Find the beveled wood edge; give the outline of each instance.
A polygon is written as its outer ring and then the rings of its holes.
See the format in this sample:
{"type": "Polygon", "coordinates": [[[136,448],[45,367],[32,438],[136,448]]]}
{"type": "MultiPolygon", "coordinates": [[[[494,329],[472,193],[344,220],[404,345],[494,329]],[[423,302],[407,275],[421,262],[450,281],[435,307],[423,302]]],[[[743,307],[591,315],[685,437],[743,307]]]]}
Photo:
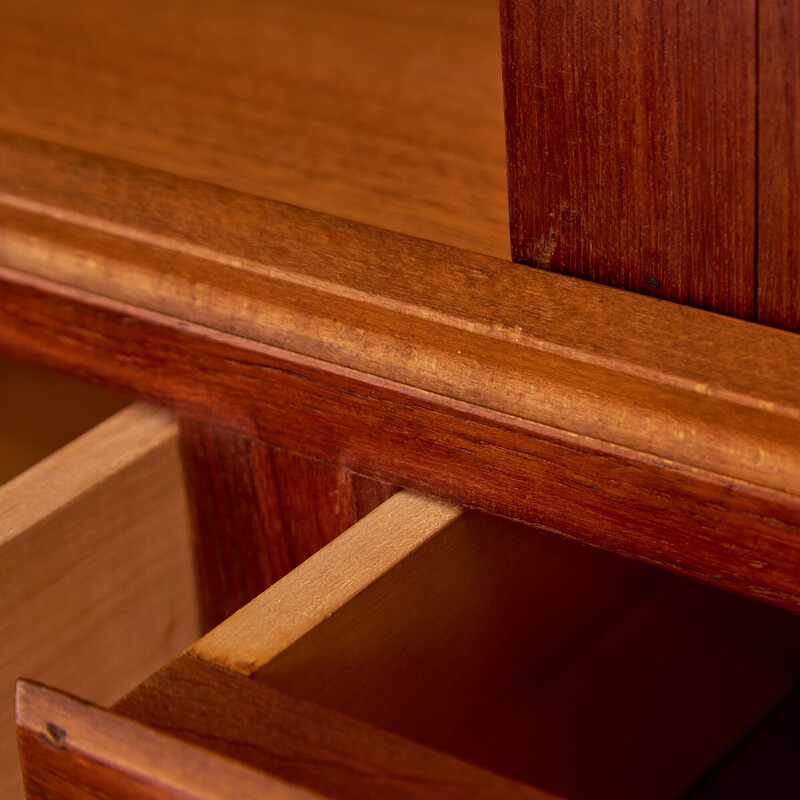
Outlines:
{"type": "Polygon", "coordinates": [[[20,680],[17,684],[15,701],[17,729],[21,762],[27,791],[44,790],[58,796],[59,787],[69,798],[75,795],[66,787],[81,786],[92,791],[114,790],[114,797],[138,797],[159,800],[175,797],[203,800],[223,800],[227,798],[273,798],[277,800],[311,800],[322,795],[289,784],[215,753],[37,683],[20,680]]]}
{"type": "Polygon", "coordinates": [[[186,651],[197,657],[249,676],[334,613],[351,599],[462,515],[464,509],[449,503],[406,490],[397,493],[207,634],[186,651]]]}
{"type": "Polygon", "coordinates": [[[512,416],[769,488],[800,496],[800,338],[794,335],[474,254],[9,134],[0,134],[0,265],[123,302],[328,363],[512,416]]]}
{"type": "Polygon", "coordinates": [[[444,497],[466,506],[542,527],[791,608],[800,610],[800,503],[798,497],[576,434],[502,414],[126,304],[0,266],[0,352],[90,380],[191,417],[395,484],[444,497]]]}

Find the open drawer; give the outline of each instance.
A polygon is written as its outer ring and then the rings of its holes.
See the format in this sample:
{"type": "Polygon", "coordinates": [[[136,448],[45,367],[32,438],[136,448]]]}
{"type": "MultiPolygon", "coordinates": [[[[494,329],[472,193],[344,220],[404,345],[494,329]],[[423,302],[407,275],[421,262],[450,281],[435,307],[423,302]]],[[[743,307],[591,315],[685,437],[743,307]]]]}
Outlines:
{"type": "Polygon", "coordinates": [[[11,362],[0,361],[0,468],[4,482],[0,492],[0,796],[12,800],[23,797],[13,722],[13,685],[20,674],[53,683],[102,703],[113,702],[198,636],[198,624],[187,509],[177,445],[177,424],[171,415],[141,404],[124,408],[127,401],[71,379],[11,362]]]}
{"type": "Polygon", "coordinates": [[[800,617],[551,535],[408,492],[400,492],[135,689],[109,715],[25,682],[18,687],[18,730],[29,788],[63,798],[74,783],[108,791],[108,771],[118,771],[111,797],[129,797],[124,786],[150,787],[144,797],[235,797],[217,782],[187,785],[187,775],[171,770],[181,758],[153,758],[152,728],[168,732],[163,752],[182,746],[194,764],[202,747],[290,783],[331,798],[624,798],[789,797],[788,782],[797,782],[797,702],[791,693],[800,675],[800,617]],[[86,732],[92,720],[122,731],[114,741],[86,732]],[[758,780],[756,794],[730,792],[747,787],[748,775],[758,780]],[[771,779],[781,785],[775,794],[763,789],[771,779]],[[103,771],[106,783],[93,783],[103,771]]]}

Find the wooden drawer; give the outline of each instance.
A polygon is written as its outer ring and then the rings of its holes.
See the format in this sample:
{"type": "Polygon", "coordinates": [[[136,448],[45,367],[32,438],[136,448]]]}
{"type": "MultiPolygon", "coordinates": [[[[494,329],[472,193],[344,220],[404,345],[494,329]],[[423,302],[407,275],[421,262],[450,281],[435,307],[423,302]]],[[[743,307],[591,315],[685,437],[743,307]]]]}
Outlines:
{"type": "MultiPolygon", "coordinates": [[[[29,786],[49,797],[76,797],[74,786],[87,786],[124,798],[131,785],[143,797],[235,797],[252,795],[197,778],[203,771],[243,769],[199,754],[202,747],[252,767],[229,780],[266,781],[264,774],[331,798],[486,797],[648,798],[758,796],[788,797],[786,781],[796,781],[797,703],[785,702],[800,674],[800,619],[785,612],[554,536],[409,492],[399,493],[144,682],[106,714],[29,683],[18,688],[18,721],[29,786]],[[724,782],[747,787],[742,774],[785,781],[774,794],[735,795],[724,782]],[[205,764],[188,777],[180,763],[205,764]],[[782,713],[767,717],[783,701],[782,713]]],[[[279,796],[293,796],[283,783],[268,786],[279,796]]]]}
{"type": "Polygon", "coordinates": [[[112,703],[197,636],[198,627],[187,509],[177,447],[177,426],[171,415],[141,404],[128,407],[123,399],[57,375],[4,361],[0,363],[0,470],[7,481],[0,489],[0,678],[0,797],[22,798],[13,723],[13,683],[21,674],[48,681],[100,703],[112,703]]]}

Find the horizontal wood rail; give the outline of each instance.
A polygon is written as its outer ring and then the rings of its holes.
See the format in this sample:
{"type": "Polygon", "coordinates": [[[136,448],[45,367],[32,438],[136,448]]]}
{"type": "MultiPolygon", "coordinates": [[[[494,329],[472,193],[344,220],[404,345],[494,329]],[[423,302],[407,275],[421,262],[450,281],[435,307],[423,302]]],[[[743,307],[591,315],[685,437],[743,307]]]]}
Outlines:
{"type": "Polygon", "coordinates": [[[200,419],[370,475],[540,526],[800,610],[800,337],[782,332],[545,272],[12,135],[0,137],[0,350],[86,378],[200,419]]]}

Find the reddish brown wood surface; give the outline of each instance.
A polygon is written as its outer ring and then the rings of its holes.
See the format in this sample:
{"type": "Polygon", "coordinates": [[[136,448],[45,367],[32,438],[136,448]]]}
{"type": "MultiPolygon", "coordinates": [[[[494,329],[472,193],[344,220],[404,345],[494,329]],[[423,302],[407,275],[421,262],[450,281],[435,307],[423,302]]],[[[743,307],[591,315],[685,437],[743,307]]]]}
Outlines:
{"type": "MultiPolygon", "coordinates": [[[[503,0],[505,90],[513,257],[517,261],[747,319],[754,318],[756,151],[756,1],[721,3],[594,0],[503,0]]],[[[784,130],[790,118],[782,108],[778,125],[784,130]]],[[[789,156],[794,146],[783,143],[782,156],[789,156]]],[[[778,179],[785,188],[792,184],[786,173],[778,179]]],[[[776,80],[787,86],[785,70],[776,80]]],[[[774,232],[782,240],[781,222],[774,232]]]]}
{"type": "Polygon", "coordinates": [[[800,505],[796,497],[601,442],[295,354],[33,278],[2,269],[0,273],[0,347],[17,356],[94,381],[180,411],[185,416],[232,429],[391,482],[456,500],[462,504],[558,531],[570,536],[800,610],[800,505]]]}
{"type": "Polygon", "coordinates": [[[311,460],[219,426],[185,419],[181,420],[181,444],[195,519],[196,557],[203,624],[208,631],[393,494],[392,486],[359,476],[344,467],[311,460]]]}
{"type": "Polygon", "coordinates": [[[27,798],[31,800],[224,800],[319,800],[321,796],[240,765],[209,750],[194,746],[38,684],[22,681],[17,684],[16,709],[18,742],[27,798]]]}
{"type": "Polygon", "coordinates": [[[758,179],[758,320],[768,325],[800,331],[800,182],[800,47],[800,6],[793,0],[759,0],[758,179]]]}
{"type": "Polygon", "coordinates": [[[447,397],[764,486],[800,494],[800,397],[800,338],[583,281],[444,246],[35,141],[0,134],[0,263],[14,269],[153,311],[447,397]]]}
{"type": "Polygon", "coordinates": [[[358,721],[289,696],[230,671],[185,654],[148,679],[114,707],[119,714],[166,731],[186,741],[202,745],[275,776],[339,800],[421,800],[433,797],[443,800],[557,800],[554,795],[505,778],[358,721]]]}
{"type": "Polygon", "coordinates": [[[468,505],[530,522],[797,607],[797,535],[800,504],[800,338],[787,333],[404,236],[42,143],[4,135],[0,139],[0,252],[5,290],[0,297],[0,327],[4,352],[88,377],[176,409],[179,414],[397,484],[434,492],[468,505]]]}

